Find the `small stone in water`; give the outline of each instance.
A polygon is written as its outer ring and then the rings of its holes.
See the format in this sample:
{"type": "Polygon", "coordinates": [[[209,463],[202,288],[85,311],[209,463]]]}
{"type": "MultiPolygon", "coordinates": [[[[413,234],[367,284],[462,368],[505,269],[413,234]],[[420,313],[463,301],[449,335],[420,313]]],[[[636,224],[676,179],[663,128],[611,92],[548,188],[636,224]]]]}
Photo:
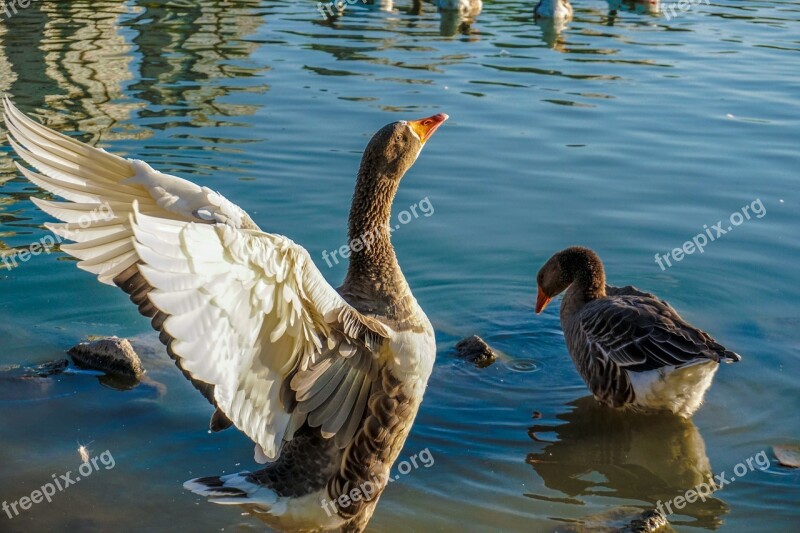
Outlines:
{"type": "Polygon", "coordinates": [[[800,468],[800,446],[794,445],[786,445],[784,446],[774,446],[773,451],[780,464],[787,467],[794,468],[800,468]]]}
{"type": "Polygon", "coordinates": [[[68,352],[77,366],[94,370],[99,370],[111,374],[139,378],[145,373],[140,359],[127,339],[121,339],[117,337],[109,337],[87,342],[82,342],[72,348],[68,352]]]}
{"type": "Polygon", "coordinates": [[[623,533],[649,533],[658,531],[667,526],[668,522],[665,516],[657,510],[653,509],[645,512],[635,519],[631,521],[628,525],[620,530],[623,533]]]}
{"type": "Polygon", "coordinates": [[[480,368],[486,367],[494,363],[497,357],[491,347],[482,339],[477,334],[460,341],[454,346],[458,356],[467,360],[480,368]]]}

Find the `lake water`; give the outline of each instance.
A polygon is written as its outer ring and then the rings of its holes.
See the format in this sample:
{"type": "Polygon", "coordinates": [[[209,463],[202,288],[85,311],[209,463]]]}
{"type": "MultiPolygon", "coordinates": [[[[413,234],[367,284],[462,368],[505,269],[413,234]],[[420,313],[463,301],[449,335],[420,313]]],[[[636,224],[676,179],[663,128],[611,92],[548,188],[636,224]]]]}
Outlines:
{"type": "MultiPolygon", "coordinates": [[[[389,8],[351,6],[335,22],[324,21],[312,1],[37,1],[0,25],[0,86],[20,108],[59,130],[221,191],[253,215],[263,229],[288,236],[306,247],[331,283],[340,283],[346,265],[326,266],[321,253],[344,244],[348,208],[361,151],[372,133],[386,123],[444,112],[450,115],[403,182],[395,204],[395,214],[427,200],[433,214],[412,219],[392,235],[408,283],[436,327],[439,353],[427,394],[401,459],[429,448],[435,465],[414,470],[389,486],[370,525],[373,531],[593,531],[612,514],[647,508],[685,493],[712,472],[737,478],[724,489],[670,517],[675,531],[796,531],[800,474],[777,465],[771,446],[800,443],[799,377],[800,192],[800,1],[697,2],[670,20],[629,6],[614,9],[602,0],[575,0],[575,19],[560,34],[533,22],[531,1],[489,0],[473,21],[401,0],[389,8]],[[552,253],[573,243],[591,246],[604,258],[610,283],[654,291],[745,359],[722,369],[694,421],[616,416],[593,405],[566,352],[555,306],[535,317],[535,272],[552,253]],[[496,364],[480,370],[454,356],[455,341],[478,333],[504,355],[496,364]],[[733,228],[705,248],[662,270],[654,261],[720,221],[733,228]],[[735,477],[734,468],[763,451],[772,465],[735,477]],[[735,228],[727,221],[744,206],[764,207],[735,228]]],[[[94,456],[108,449],[114,463],[11,520],[0,514],[1,531],[234,531],[258,530],[262,523],[234,508],[213,505],[181,489],[186,478],[253,468],[251,443],[234,430],[208,435],[210,408],[167,360],[148,324],[120,291],[99,284],[58,251],[0,271],[0,414],[0,501],[13,501],[79,465],[78,444],[86,444],[94,456]],[[118,391],[92,375],[70,373],[51,378],[19,379],[25,367],[64,357],[65,350],[87,335],[120,335],[138,340],[149,380],[132,390],[118,391]]],[[[0,247],[23,248],[45,237],[45,217],[26,198],[46,195],[17,175],[4,142],[0,170],[0,247]]]]}

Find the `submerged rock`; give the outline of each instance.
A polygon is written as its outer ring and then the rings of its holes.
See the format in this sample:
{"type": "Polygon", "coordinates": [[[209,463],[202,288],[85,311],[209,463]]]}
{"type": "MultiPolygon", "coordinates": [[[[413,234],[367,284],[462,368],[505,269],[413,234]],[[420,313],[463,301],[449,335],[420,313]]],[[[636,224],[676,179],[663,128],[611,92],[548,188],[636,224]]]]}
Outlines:
{"type": "Polygon", "coordinates": [[[657,510],[654,509],[643,512],[639,517],[634,519],[625,527],[620,530],[621,533],[653,533],[658,531],[662,531],[668,525],[668,521],[664,515],[657,510]]]}
{"type": "Polygon", "coordinates": [[[13,380],[28,380],[46,378],[62,374],[67,370],[69,363],[67,359],[60,359],[31,366],[25,366],[17,364],[0,366],[0,379],[13,380]]]}
{"type": "Polygon", "coordinates": [[[495,362],[497,356],[493,349],[481,338],[477,335],[473,335],[460,341],[454,346],[458,356],[470,362],[480,368],[484,368],[495,362]]]}
{"type": "Polygon", "coordinates": [[[661,513],[654,509],[643,511],[639,508],[628,506],[621,506],[582,518],[579,524],[557,527],[553,533],[674,533],[674,529],[670,527],[667,518],[661,513]]]}
{"type": "Polygon", "coordinates": [[[25,374],[22,377],[23,379],[28,378],[44,378],[62,374],[67,368],[69,363],[67,359],[59,359],[52,361],[46,362],[35,366],[26,368],[25,374]]]}
{"type": "Polygon", "coordinates": [[[80,343],[67,351],[75,363],[80,368],[103,371],[108,374],[137,380],[143,376],[144,370],[139,357],[128,340],[115,337],[107,337],[80,343]]]}
{"type": "Polygon", "coordinates": [[[773,451],[780,464],[786,467],[793,468],[800,468],[800,446],[794,445],[785,445],[783,446],[774,446],[773,451]]]}

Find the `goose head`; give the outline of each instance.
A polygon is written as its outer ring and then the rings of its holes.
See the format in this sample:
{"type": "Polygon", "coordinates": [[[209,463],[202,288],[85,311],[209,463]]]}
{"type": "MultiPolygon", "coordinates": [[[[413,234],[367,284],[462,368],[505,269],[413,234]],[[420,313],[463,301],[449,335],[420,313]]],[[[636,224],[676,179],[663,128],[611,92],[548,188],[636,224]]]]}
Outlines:
{"type": "Polygon", "coordinates": [[[363,154],[351,206],[348,229],[349,243],[369,241],[369,246],[352,248],[348,278],[372,278],[384,274],[389,265],[395,265],[394,253],[390,241],[390,223],[392,203],[401,180],[414,163],[427,142],[435,132],[448,118],[447,114],[441,113],[417,120],[403,120],[388,124],[373,135],[363,154]]]}
{"type": "Polygon", "coordinates": [[[538,315],[543,311],[552,299],[574,284],[576,290],[580,291],[589,300],[602,296],[605,290],[605,275],[603,265],[596,253],[587,248],[574,246],[563,250],[555,254],[542,266],[537,275],[537,283],[538,291],[535,311],[538,315]]]}
{"type": "Polygon", "coordinates": [[[376,132],[369,142],[363,154],[357,187],[364,186],[370,181],[385,179],[399,182],[414,163],[425,145],[441,124],[449,118],[446,114],[440,113],[423,119],[407,121],[403,120],[388,124],[376,132]]]}

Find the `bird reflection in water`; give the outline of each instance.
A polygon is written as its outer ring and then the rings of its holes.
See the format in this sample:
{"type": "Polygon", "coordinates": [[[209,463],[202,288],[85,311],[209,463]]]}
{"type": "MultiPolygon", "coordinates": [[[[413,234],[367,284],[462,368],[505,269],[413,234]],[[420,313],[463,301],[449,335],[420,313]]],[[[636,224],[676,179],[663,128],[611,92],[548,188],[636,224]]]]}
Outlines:
{"type": "Polygon", "coordinates": [[[660,0],[607,0],[609,7],[609,14],[614,15],[619,11],[624,11],[644,15],[658,15],[660,12],[660,0]]]}
{"type": "Polygon", "coordinates": [[[541,38],[548,48],[561,52],[566,52],[566,42],[563,33],[570,21],[561,19],[543,18],[535,18],[534,22],[541,30],[541,38]]]}
{"type": "Polygon", "coordinates": [[[362,0],[360,3],[369,10],[389,12],[394,12],[395,10],[394,0],[362,0]]]}
{"type": "Polygon", "coordinates": [[[394,0],[331,0],[327,2],[321,2],[317,4],[317,9],[322,17],[326,22],[330,22],[334,21],[347,12],[348,8],[357,9],[365,9],[371,11],[381,11],[391,13],[395,12],[394,0]]]}
{"type": "Polygon", "coordinates": [[[483,5],[482,0],[433,0],[440,14],[440,36],[452,37],[458,34],[469,36],[474,34],[472,27],[476,20],[477,16],[481,13],[483,5]]]}
{"type": "Polygon", "coordinates": [[[567,26],[573,19],[573,9],[571,3],[567,0],[540,0],[536,5],[533,11],[533,17],[534,21],[540,28],[542,32],[541,38],[549,48],[562,52],[566,51],[565,46],[565,41],[562,35],[567,26]]]}
{"type": "MultiPolygon", "coordinates": [[[[528,454],[526,460],[542,479],[546,487],[566,495],[569,499],[528,493],[530,498],[566,503],[585,504],[580,498],[597,496],[648,502],[652,509],[659,501],[666,502],[707,481],[712,474],[703,439],[693,421],[666,414],[642,414],[617,410],[601,405],[593,397],[585,397],[570,403],[574,410],[557,416],[565,424],[555,425],[535,425],[529,428],[529,434],[534,441],[546,444],[541,451],[528,454]],[[545,434],[555,434],[556,440],[545,434]]],[[[714,529],[722,525],[721,517],[728,511],[727,504],[711,495],[706,500],[688,505],[676,515],[669,517],[672,524],[683,524],[714,529]],[[688,516],[691,520],[680,522],[688,516]]]]}

